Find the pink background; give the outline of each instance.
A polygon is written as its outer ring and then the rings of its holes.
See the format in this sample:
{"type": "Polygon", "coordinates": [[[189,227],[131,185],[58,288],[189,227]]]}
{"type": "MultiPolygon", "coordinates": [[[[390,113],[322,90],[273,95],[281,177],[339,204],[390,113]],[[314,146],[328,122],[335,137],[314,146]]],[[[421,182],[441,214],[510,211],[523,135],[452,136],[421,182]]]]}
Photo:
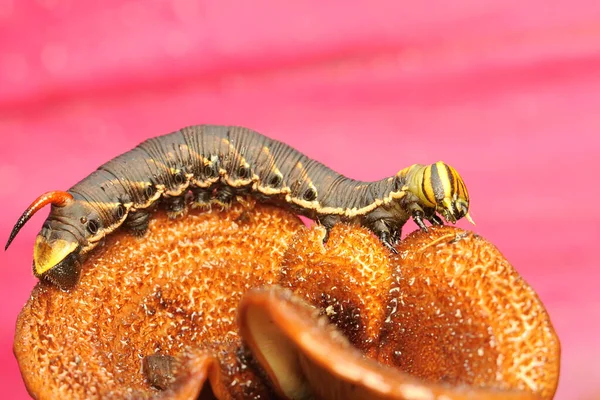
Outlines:
{"type": "MultiPolygon", "coordinates": [[[[190,2],[183,0],[153,1],[0,0],[0,238],[3,244],[19,214],[43,191],[68,188],[103,162],[149,138],[193,123],[240,124],[285,141],[345,174],[359,179],[379,179],[415,162],[429,163],[442,159],[457,168],[467,182],[472,198],[472,214],[478,225],[473,229],[495,243],[540,295],[548,309],[563,344],[562,375],[557,399],[600,398],[600,302],[598,257],[592,246],[599,243],[600,91],[600,3],[596,0],[529,0],[400,2],[396,0],[362,1],[302,1],[257,0],[236,4],[220,0],[190,2]]],[[[35,283],[30,269],[33,239],[48,211],[43,211],[27,225],[8,252],[0,252],[0,374],[4,398],[18,399],[27,397],[11,350],[15,319],[35,283]]]]}

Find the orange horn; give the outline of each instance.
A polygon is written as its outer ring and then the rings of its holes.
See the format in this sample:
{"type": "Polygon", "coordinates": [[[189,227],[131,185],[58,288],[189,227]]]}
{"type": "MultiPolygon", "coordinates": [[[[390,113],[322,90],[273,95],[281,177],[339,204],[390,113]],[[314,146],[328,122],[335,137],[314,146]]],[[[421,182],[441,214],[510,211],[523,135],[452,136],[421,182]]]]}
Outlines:
{"type": "Polygon", "coordinates": [[[70,193],[62,191],[52,191],[43,194],[34,201],[23,213],[13,228],[4,250],[7,250],[13,240],[24,225],[35,213],[48,204],[52,204],[59,207],[64,206],[74,198],[70,193]]]}

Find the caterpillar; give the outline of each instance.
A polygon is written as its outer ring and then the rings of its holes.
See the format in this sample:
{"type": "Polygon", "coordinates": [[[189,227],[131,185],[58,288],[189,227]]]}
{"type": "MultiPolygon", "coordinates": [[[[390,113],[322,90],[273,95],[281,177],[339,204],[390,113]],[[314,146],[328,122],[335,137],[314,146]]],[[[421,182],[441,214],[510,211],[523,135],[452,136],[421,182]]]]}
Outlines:
{"type": "Polygon", "coordinates": [[[46,279],[64,290],[72,288],[78,282],[85,255],[99,244],[104,237],[124,225],[140,236],[146,231],[151,213],[160,202],[172,218],[185,213],[188,206],[206,208],[215,203],[227,208],[237,196],[252,195],[259,201],[272,203],[286,208],[297,214],[315,220],[326,229],[324,244],[332,227],[339,222],[357,223],[371,230],[387,248],[395,252],[394,245],[400,240],[402,227],[411,217],[422,230],[427,230],[424,220],[436,225],[443,224],[442,217],[451,224],[464,217],[473,223],[468,213],[469,197],[463,180],[455,169],[441,161],[428,165],[415,164],[399,171],[396,175],[374,182],[357,181],[344,176],[283,143],[246,128],[230,126],[198,125],[146,140],[133,149],[102,165],[98,169],[66,191],[54,191],[43,194],[26,209],[15,224],[5,247],[5,251],[26,222],[44,206],[51,204],[50,213],[35,240],[33,256],[33,274],[40,279],[46,279]]]}

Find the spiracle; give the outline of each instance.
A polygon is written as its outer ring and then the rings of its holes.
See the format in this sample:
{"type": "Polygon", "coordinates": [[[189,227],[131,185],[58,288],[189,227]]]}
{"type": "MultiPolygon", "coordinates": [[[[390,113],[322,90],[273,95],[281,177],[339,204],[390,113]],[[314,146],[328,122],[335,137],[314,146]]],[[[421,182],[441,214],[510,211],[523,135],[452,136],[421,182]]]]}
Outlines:
{"type": "Polygon", "coordinates": [[[296,215],[274,206],[256,204],[250,199],[225,210],[190,211],[186,217],[173,220],[158,211],[143,239],[118,231],[106,238],[105,244],[93,250],[83,265],[79,285],[66,292],[40,280],[18,318],[14,349],[28,392],[37,399],[124,398],[189,399],[199,398],[244,399],[288,398],[293,399],[551,399],[557,387],[560,358],[559,340],[541,301],[494,245],[474,233],[447,226],[431,227],[428,232],[416,231],[401,242],[395,256],[365,227],[336,224],[324,246],[322,227],[307,228],[296,215]]]}

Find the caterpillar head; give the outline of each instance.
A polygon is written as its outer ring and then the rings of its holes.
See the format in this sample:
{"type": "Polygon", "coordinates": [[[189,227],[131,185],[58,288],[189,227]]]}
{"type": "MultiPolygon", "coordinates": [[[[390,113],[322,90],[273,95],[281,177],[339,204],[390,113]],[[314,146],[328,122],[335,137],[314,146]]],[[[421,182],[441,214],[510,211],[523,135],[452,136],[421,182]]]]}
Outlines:
{"type": "MultiPolygon", "coordinates": [[[[70,289],[78,282],[81,270],[81,255],[83,246],[89,242],[90,226],[82,224],[87,217],[79,217],[83,215],[88,215],[90,211],[82,202],[74,200],[73,196],[68,192],[54,191],[43,194],[30,205],[21,216],[15,225],[9,237],[5,250],[7,249],[20,230],[33,215],[46,205],[51,204],[52,206],[50,214],[36,238],[34,247],[33,264],[33,271],[35,276],[41,279],[47,279],[62,289],[70,289]]],[[[98,225],[95,221],[92,229],[97,231],[98,225]]]]}
{"type": "Polygon", "coordinates": [[[419,194],[423,201],[435,207],[437,213],[441,214],[447,222],[454,223],[465,216],[473,225],[474,223],[468,212],[469,208],[469,195],[465,184],[461,177],[455,169],[441,161],[424,167],[423,173],[421,189],[419,194]]]}

